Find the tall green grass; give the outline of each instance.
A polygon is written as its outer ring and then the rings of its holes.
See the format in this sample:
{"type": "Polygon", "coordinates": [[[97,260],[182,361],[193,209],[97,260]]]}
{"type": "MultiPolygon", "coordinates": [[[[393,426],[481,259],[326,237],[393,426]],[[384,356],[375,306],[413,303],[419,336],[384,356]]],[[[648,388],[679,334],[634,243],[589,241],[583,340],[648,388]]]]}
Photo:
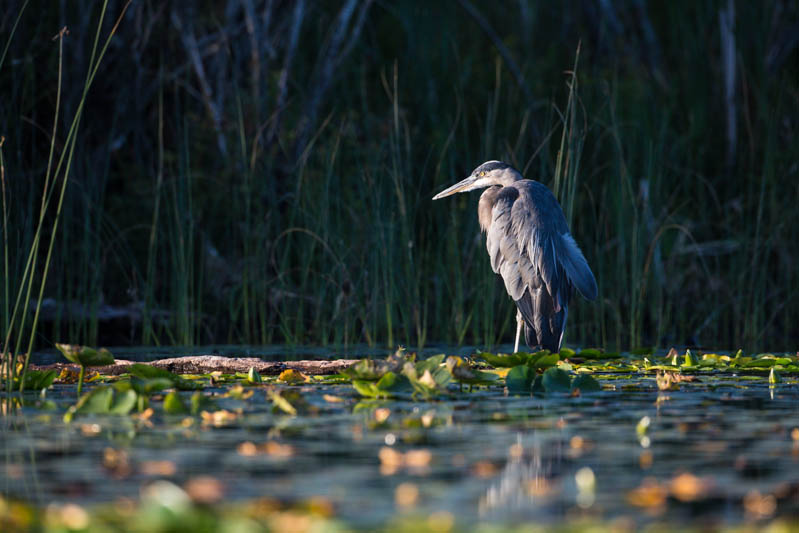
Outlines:
{"type": "MultiPolygon", "coordinates": [[[[61,151],[56,156],[56,146],[60,113],[64,37],[69,34],[66,26],[52,39],[58,41],[58,63],[54,117],[38,216],[33,237],[22,274],[17,286],[13,309],[9,316],[8,304],[12,299],[13,292],[8,290],[8,280],[12,278],[7,259],[4,263],[6,284],[4,288],[5,305],[4,310],[4,332],[1,352],[6,372],[5,381],[5,390],[10,391],[15,378],[19,377],[19,388],[21,392],[36,337],[37,328],[49,274],[66,192],[69,181],[82,113],[87,96],[101,61],[129,2],[123,8],[119,19],[108,35],[102,47],[98,49],[103,22],[108,1],[102,6],[81,97],[69,126],[61,151]],[[40,261],[43,234],[49,231],[45,258],[40,261]],[[32,302],[34,308],[30,326],[27,321],[32,302]],[[17,366],[18,354],[24,356],[21,368],[17,366]],[[38,292],[33,292],[36,286],[38,274],[38,292]],[[52,206],[54,198],[57,202],[52,206]]],[[[8,256],[9,246],[5,186],[5,169],[0,155],[3,179],[4,258],[8,256]]],[[[21,18],[28,3],[26,2],[20,10],[17,21],[21,18]]]]}
{"type": "MultiPolygon", "coordinates": [[[[431,196],[487,159],[503,159],[554,190],[597,277],[601,296],[595,304],[576,300],[570,309],[567,342],[620,347],[691,343],[779,350],[797,343],[797,195],[797,51],[773,66],[783,28],[773,18],[782,3],[739,7],[736,21],[738,134],[735,164],[728,166],[717,6],[680,3],[617,9],[616,23],[629,30],[646,15],[655,37],[613,26],[600,4],[584,3],[567,13],[546,3],[495,10],[490,3],[474,2],[485,21],[478,23],[471,12],[408,0],[374,5],[352,2],[290,3],[228,2],[158,7],[135,2],[110,49],[88,99],[75,79],[80,68],[97,73],[90,34],[97,12],[61,14],[73,20],[63,53],[63,84],[57,84],[57,54],[44,37],[60,14],[33,2],[22,16],[0,76],[4,125],[4,281],[0,325],[15,332],[14,350],[24,354],[33,317],[25,293],[56,302],[35,342],[44,347],[54,341],[161,344],[246,343],[413,345],[439,342],[493,345],[512,340],[515,311],[488,262],[476,218],[477,195],[459,195],[445,205],[432,204],[431,196]],[[49,148],[74,157],[56,172],[65,193],[60,211],[39,208],[46,181],[49,148]],[[91,116],[66,142],[48,131],[58,101],[57,131],[69,131],[68,117],[91,116]],[[26,270],[27,254],[41,244],[54,246],[49,271],[39,255],[26,270]],[[501,42],[517,66],[511,68],[495,43],[501,42]],[[108,320],[106,304],[128,314],[108,320]]],[[[109,12],[121,12],[122,3],[110,0],[109,12]]]]}

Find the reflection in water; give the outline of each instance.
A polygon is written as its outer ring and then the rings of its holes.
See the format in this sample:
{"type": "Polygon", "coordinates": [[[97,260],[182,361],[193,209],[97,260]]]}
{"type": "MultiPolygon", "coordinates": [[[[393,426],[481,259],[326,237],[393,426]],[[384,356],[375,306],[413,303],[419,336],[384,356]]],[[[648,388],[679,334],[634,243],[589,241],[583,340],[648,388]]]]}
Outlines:
{"type": "Polygon", "coordinates": [[[478,510],[482,518],[493,511],[504,510],[521,510],[547,503],[558,488],[557,476],[562,468],[562,447],[559,439],[554,443],[554,448],[551,453],[544,455],[542,451],[542,444],[537,432],[533,431],[530,435],[532,442],[526,449],[522,433],[517,433],[517,442],[509,448],[507,462],[500,475],[498,480],[489,487],[479,502],[478,510]]]}

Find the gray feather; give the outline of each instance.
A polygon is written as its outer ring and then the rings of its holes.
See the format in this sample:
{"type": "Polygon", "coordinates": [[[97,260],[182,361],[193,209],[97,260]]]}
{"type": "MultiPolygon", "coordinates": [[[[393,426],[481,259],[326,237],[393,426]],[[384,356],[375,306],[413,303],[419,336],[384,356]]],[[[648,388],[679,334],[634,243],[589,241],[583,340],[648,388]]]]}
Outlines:
{"type": "Polygon", "coordinates": [[[586,260],[575,241],[568,232],[560,236],[561,246],[559,251],[558,260],[565,271],[571,282],[584,297],[589,300],[595,300],[598,290],[595,278],[586,260]]]}
{"type": "Polygon", "coordinates": [[[486,232],[486,246],[490,257],[492,270],[502,277],[506,290],[515,302],[525,323],[525,339],[530,347],[540,347],[555,351],[560,350],[570,299],[575,286],[588,299],[596,298],[596,282],[581,252],[569,234],[567,222],[559,205],[550,191],[542,184],[529,180],[520,180],[511,184],[487,189],[481,197],[478,212],[481,226],[486,232]]]}

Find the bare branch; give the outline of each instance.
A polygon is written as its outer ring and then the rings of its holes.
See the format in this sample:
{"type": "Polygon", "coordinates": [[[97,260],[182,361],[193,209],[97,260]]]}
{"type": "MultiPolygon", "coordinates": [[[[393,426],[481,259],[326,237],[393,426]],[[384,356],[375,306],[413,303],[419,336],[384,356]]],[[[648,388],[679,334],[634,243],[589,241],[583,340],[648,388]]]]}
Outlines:
{"type": "Polygon", "coordinates": [[[221,113],[213,101],[211,88],[206,76],[204,67],[197,40],[191,27],[185,27],[177,13],[176,8],[171,11],[171,19],[179,33],[184,46],[189,56],[191,63],[199,82],[204,102],[212,119],[217,136],[217,142],[219,150],[223,155],[227,155],[226,142],[222,131],[221,120],[221,113]]]}

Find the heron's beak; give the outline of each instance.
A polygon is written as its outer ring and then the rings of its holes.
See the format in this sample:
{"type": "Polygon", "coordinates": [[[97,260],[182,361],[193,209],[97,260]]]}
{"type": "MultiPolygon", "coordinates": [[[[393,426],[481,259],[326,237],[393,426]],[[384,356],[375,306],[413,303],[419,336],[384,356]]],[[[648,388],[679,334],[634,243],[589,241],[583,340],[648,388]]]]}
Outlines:
{"type": "Polygon", "coordinates": [[[460,192],[465,192],[471,190],[471,186],[477,181],[477,176],[472,175],[442,191],[433,197],[432,199],[435,200],[443,198],[460,192]]]}

